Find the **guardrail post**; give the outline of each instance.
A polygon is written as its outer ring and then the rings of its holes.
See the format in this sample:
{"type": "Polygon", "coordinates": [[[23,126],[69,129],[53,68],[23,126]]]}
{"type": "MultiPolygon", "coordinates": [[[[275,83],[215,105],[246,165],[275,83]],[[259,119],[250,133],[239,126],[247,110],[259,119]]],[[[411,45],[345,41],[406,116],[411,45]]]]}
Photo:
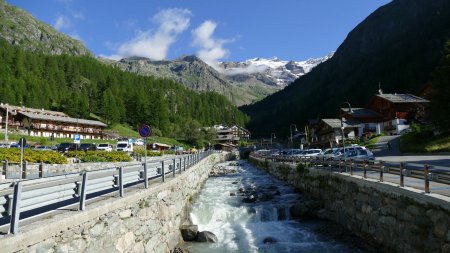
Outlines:
{"type": "Polygon", "coordinates": [[[367,178],[367,162],[368,161],[364,160],[363,165],[363,172],[364,178],[367,178]]]}
{"type": "Polygon", "coordinates": [[[20,213],[20,207],[22,188],[22,183],[23,182],[19,181],[15,183],[14,188],[14,193],[12,207],[12,212],[10,224],[10,233],[16,234],[18,232],[20,213]]]}
{"type": "Polygon", "coordinates": [[[21,179],[26,179],[27,175],[27,161],[24,160],[23,162],[21,179]]]}
{"type": "Polygon", "coordinates": [[[123,167],[119,167],[119,196],[122,197],[124,196],[123,179],[123,167]]]}
{"type": "Polygon", "coordinates": [[[349,167],[350,171],[350,175],[353,175],[353,163],[352,159],[349,159],[350,166],[349,167]]]}
{"type": "MultiPolygon", "coordinates": [[[[339,161],[339,165],[338,163],[339,169],[339,173],[342,173],[342,161],[339,161]]],[[[332,167],[331,163],[330,162],[330,167],[332,167]]]]}
{"type": "Polygon", "coordinates": [[[43,162],[40,162],[39,167],[39,178],[42,178],[43,176],[43,172],[44,166],[43,162]]]}
{"type": "Polygon", "coordinates": [[[148,172],[147,163],[145,162],[143,163],[144,171],[144,186],[147,190],[148,186],[148,172]]]}
{"type": "Polygon", "coordinates": [[[9,166],[9,163],[7,159],[5,159],[3,163],[3,175],[5,175],[5,179],[6,178],[8,166],[9,166]]]}
{"type": "Polygon", "coordinates": [[[176,159],[173,159],[172,173],[174,178],[175,178],[176,170],[176,159]]]}
{"type": "Polygon", "coordinates": [[[165,160],[161,161],[161,164],[162,168],[161,166],[162,175],[161,173],[162,177],[162,182],[165,182],[165,170],[164,165],[164,161],[165,160]]]}
{"type": "Polygon", "coordinates": [[[83,211],[85,210],[86,194],[86,188],[87,184],[88,176],[86,172],[83,173],[83,174],[81,186],[80,200],[79,205],[79,210],[83,211]]]}
{"type": "Polygon", "coordinates": [[[404,168],[404,164],[402,161],[400,164],[400,186],[403,187],[404,187],[404,172],[405,174],[404,168]]]}
{"type": "Polygon", "coordinates": [[[186,171],[186,157],[183,157],[183,170],[186,171]]]}
{"type": "Polygon", "coordinates": [[[429,174],[429,167],[430,166],[426,165],[424,167],[424,172],[425,188],[425,193],[430,193],[430,189],[429,174]]]}
{"type": "Polygon", "coordinates": [[[183,173],[182,172],[182,158],[179,158],[179,174],[183,173]]]}
{"type": "Polygon", "coordinates": [[[384,180],[383,176],[384,166],[384,162],[382,161],[381,160],[379,164],[380,168],[380,182],[383,182],[384,180]]]}

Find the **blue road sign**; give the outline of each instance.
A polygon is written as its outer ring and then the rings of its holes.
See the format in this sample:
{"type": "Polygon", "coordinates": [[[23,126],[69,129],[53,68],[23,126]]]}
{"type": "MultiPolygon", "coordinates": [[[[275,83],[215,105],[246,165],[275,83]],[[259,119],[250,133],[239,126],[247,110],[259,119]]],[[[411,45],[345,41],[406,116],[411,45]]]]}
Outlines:
{"type": "Polygon", "coordinates": [[[140,126],[139,133],[141,137],[147,137],[151,135],[152,134],[152,130],[150,126],[144,124],[140,126]]]}
{"type": "Polygon", "coordinates": [[[80,135],[79,134],[75,134],[74,137],[74,143],[80,143],[80,135]]]}

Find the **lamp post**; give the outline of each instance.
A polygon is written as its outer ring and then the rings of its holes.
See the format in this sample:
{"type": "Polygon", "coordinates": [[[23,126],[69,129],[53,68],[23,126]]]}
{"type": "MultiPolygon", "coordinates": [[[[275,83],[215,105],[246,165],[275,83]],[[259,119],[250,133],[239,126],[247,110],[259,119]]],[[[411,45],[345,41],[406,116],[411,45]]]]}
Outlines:
{"type": "Polygon", "coordinates": [[[294,129],[295,133],[297,131],[297,127],[296,124],[291,124],[290,127],[291,143],[291,156],[293,153],[293,142],[292,129],[293,125],[295,127],[294,129]]]}
{"type": "Polygon", "coordinates": [[[8,143],[8,121],[9,111],[8,104],[5,104],[6,110],[5,128],[5,143],[8,143]]]}
{"type": "MultiPolygon", "coordinates": [[[[345,137],[344,128],[345,130],[344,119],[346,118],[342,117],[341,118],[341,122],[342,138],[343,151],[344,157],[344,161],[346,161],[345,148],[345,137]]],[[[353,113],[353,111],[349,102],[345,102],[342,104],[347,104],[349,109],[349,113],[353,113]]]]}
{"type": "Polygon", "coordinates": [[[276,139],[275,133],[271,133],[271,148],[273,148],[273,139],[276,139]]]}

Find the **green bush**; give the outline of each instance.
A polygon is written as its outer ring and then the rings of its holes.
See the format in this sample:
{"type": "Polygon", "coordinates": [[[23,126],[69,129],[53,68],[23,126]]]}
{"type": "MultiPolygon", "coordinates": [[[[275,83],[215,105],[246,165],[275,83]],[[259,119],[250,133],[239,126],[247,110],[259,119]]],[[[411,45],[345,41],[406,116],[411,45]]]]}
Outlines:
{"type": "MultiPolygon", "coordinates": [[[[143,148],[136,148],[135,146],[134,150],[133,155],[138,156],[144,156],[145,154],[145,149],[143,148]]],[[[147,156],[162,156],[163,154],[162,152],[148,151],[147,149],[147,156]]],[[[167,154],[167,152],[163,152],[166,154],[167,154]]]]}
{"type": "MultiPolygon", "coordinates": [[[[31,163],[41,163],[39,162],[50,164],[67,164],[67,161],[66,157],[56,152],[50,151],[40,151],[25,149],[24,151],[24,155],[23,159],[31,163]]],[[[0,149],[0,161],[7,160],[12,163],[20,163],[20,149],[12,148],[8,149],[0,149]]]]}
{"type": "Polygon", "coordinates": [[[98,151],[86,151],[88,152],[80,151],[71,151],[67,153],[65,153],[66,156],[71,158],[78,157],[81,161],[86,162],[126,162],[131,161],[131,158],[128,153],[124,152],[116,151],[112,152],[98,151]]]}

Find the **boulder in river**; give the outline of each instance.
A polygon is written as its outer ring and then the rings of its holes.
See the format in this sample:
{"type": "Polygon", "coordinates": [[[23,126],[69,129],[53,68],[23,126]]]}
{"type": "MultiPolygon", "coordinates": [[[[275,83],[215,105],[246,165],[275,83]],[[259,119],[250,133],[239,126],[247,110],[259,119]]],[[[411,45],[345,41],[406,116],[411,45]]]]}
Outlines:
{"type": "Polygon", "coordinates": [[[213,233],[209,231],[201,231],[203,232],[199,232],[198,235],[197,242],[209,242],[214,243],[218,242],[218,240],[217,236],[213,233]]]}
{"type": "Polygon", "coordinates": [[[256,198],[254,195],[250,195],[250,196],[243,198],[242,201],[244,203],[252,203],[256,202],[257,199],[256,198]]]}
{"type": "Polygon", "coordinates": [[[271,237],[266,237],[265,239],[264,237],[263,243],[266,244],[272,244],[277,242],[277,240],[275,238],[271,237]]]}
{"type": "Polygon", "coordinates": [[[183,238],[184,241],[193,241],[197,240],[199,234],[197,225],[182,225],[180,228],[181,234],[183,238]]]}
{"type": "Polygon", "coordinates": [[[171,252],[176,253],[190,253],[189,251],[180,247],[175,247],[173,251],[171,252]]]}

